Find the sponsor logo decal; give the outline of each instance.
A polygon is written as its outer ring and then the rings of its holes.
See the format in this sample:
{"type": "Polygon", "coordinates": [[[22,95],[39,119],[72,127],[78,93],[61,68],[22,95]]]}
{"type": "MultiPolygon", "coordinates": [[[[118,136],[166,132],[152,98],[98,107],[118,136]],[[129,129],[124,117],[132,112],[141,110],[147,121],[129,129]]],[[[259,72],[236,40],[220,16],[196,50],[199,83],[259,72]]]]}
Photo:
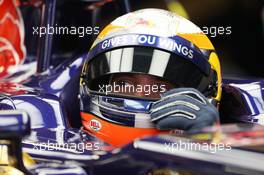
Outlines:
{"type": "Polygon", "coordinates": [[[98,120],[94,119],[92,119],[91,121],[90,119],[89,125],[90,129],[95,130],[93,131],[97,131],[101,130],[102,126],[100,122],[98,120]]]}
{"type": "Polygon", "coordinates": [[[140,35],[134,34],[136,35],[127,35],[119,36],[104,40],[101,44],[101,48],[102,50],[109,49],[120,46],[129,45],[141,45],[153,47],[157,47],[163,49],[169,50],[170,51],[175,52],[190,59],[193,59],[194,55],[194,51],[191,45],[189,44],[191,46],[187,46],[187,41],[183,41],[183,39],[178,39],[178,41],[175,40],[171,38],[160,37],[149,35],[140,35]]]}

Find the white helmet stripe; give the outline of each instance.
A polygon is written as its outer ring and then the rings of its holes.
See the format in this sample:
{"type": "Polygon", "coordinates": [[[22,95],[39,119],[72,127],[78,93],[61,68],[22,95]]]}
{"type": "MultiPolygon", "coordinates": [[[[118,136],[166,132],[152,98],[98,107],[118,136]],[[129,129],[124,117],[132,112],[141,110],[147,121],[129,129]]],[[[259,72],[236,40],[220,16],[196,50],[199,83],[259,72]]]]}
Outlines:
{"type": "Polygon", "coordinates": [[[161,77],[163,76],[165,71],[167,67],[168,62],[171,54],[170,53],[155,49],[153,53],[153,55],[150,67],[149,74],[155,75],[157,76],[161,76],[161,77]],[[162,58],[162,62],[161,60],[162,58]]]}
{"type": "Polygon", "coordinates": [[[123,58],[121,61],[121,70],[119,71],[124,72],[131,72],[132,70],[133,60],[134,52],[134,48],[124,48],[123,50],[123,54],[122,58],[123,58]]]}
{"type": "Polygon", "coordinates": [[[123,49],[119,49],[111,51],[110,60],[110,72],[121,72],[119,71],[120,67],[121,60],[123,49]]]}

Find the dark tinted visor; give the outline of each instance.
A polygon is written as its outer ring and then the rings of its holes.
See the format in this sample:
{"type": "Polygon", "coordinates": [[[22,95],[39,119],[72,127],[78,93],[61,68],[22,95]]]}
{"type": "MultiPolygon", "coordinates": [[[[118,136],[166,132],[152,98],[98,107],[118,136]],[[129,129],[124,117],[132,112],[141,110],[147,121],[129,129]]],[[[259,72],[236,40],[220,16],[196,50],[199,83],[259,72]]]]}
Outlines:
{"type": "Polygon", "coordinates": [[[116,74],[124,73],[135,74],[145,74],[154,76],[162,79],[172,84],[173,84],[174,88],[181,87],[192,87],[197,89],[203,92],[207,88],[209,80],[207,76],[192,62],[182,58],[178,55],[169,53],[169,52],[149,47],[127,47],[125,48],[120,48],[103,53],[98,55],[89,61],[85,68],[86,81],[89,89],[95,91],[99,91],[99,85],[105,84],[109,84],[110,82],[111,75],[116,74]]]}

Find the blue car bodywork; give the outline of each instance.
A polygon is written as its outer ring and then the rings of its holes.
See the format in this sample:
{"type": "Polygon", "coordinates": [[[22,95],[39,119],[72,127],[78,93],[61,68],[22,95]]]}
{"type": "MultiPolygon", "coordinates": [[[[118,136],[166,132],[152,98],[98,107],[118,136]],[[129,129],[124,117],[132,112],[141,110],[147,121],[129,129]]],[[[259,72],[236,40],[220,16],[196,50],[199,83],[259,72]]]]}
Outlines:
{"type": "MultiPolygon", "coordinates": [[[[48,74],[38,75],[33,75],[24,85],[13,85],[14,90],[10,93],[10,87],[5,94],[4,88],[1,89],[1,93],[9,97],[1,98],[0,105],[1,110],[22,110],[27,112],[31,120],[31,135],[23,139],[23,151],[29,153],[39,164],[31,170],[34,173],[39,174],[44,172],[48,169],[55,174],[63,171],[75,174],[104,174],[108,172],[119,174],[143,174],[153,169],[161,167],[170,167],[180,169],[183,167],[185,169],[204,172],[204,167],[211,167],[205,172],[216,174],[229,174],[225,169],[226,164],[218,160],[218,154],[210,154],[207,152],[202,152],[196,153],[192,151],[179,152],[175,151],[171,152],[164,152],[164,145],[169,142],[176,142],[177,138],[170,137],[169,139],[164,136],[158,136],[137,140],[127,146],[120,148],[113,148],[109,145],[82,131],[82,129],[71,127],[70,120],[79,120],[78,116],[70,116],[65,107],[68,103],[73,104],[78,102],[72,100],[71,96],[65,99],[66,94],[71,94],[79,89],[68,88],[72,82],[75,85],[80,75],[80,70],[84,61],[86,56],[84,55],[70,62],[63,63],[55,69],[51,70],[48,74]],[[199,158],[191,156],[193,153],[200,154],[199,158]]],[[[261,103],[263,103],[262,89],[263,85],[262,81],[244,81],[224,80],[230,84],[225,84],[224,87],[228,93],[236,93],[242,98],[241,104],[244,105],[241,116],[236,116],[236,121],[255,122],[261,122],[262,113],[261,103]]],[[[232,166],[243,168],[247,167],[253,171],[260,172],[264,171],[263,167],[249,167],[244,165],[241,157],[236,157],[236,151],[244,152],[241,150],[232,150],[235,152],[230,159],[232,166]]],[[[250,152],[253,156],[257,156],[259,161],[264,158],[256,153],[250,152]]]]}

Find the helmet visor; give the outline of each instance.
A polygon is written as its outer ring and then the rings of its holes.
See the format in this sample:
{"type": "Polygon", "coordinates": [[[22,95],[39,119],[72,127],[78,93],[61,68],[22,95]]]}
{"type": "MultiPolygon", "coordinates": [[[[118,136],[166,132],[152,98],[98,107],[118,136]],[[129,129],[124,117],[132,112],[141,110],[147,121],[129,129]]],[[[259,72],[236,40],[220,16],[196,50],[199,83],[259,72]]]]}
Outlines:
{"type": "MultiPolygon", "coordinates": [[[[168,53],[169,52],[149,47],[127,47],[125,48],[120,48],[103,53],[96,56],[87,63],[84,70],[85,79],[90,90],[103,92],[102,86],[104,86],[106,90],[111,87],[111,93],[114,89],[112,86],[116,84],[120,85],[120,83],[116,83],[115,78],[123,80],[121,74],[129,75],[133,86],[147,85],[154,86],[162,92],[164,92],[170,88],[189,87],[196,88],[202,92],[208,87],[208,77],[193,63],[175,54],[168,53]],[[146,81],[143,75],[153,78],[147,78],[154,81],[146,81]],[[162,82],[164,82],[164,89],[161,88],[162,82]]],[[[140,96],[139,93],[130,93],[128,95],[140,96]]],[[[157,96],[150,95],[145,97],[152,97],[156,98],[157,96]]],[[[123,86],[128,84],[124,82],[123,86]]],[[[144,86],[141,90],[144,91],[144,86]]],[[[151,86],[150,89],[154,89],[151,86]]],[[[114,93],[118,93],[115,90],[114,93]]],[[[144,93],[148,94],[148,92],[144,93]]]]}

